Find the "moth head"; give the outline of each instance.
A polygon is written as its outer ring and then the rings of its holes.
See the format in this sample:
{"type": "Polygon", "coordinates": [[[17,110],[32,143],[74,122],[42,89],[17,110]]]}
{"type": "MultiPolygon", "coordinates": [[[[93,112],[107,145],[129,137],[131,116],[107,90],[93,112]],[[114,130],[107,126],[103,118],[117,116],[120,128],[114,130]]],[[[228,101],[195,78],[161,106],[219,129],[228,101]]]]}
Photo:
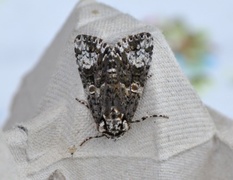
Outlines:
{"type": "Polygon", "coordinates": [[[118,111],[118,110],[116,107],[112,107],[110,113],[106,114],[104,114],[102,120],[99,125],[98,128],[99,132],[100,132],[104,134],[108,137],[111,138],[117,138],[123,135],[125,132],[129,130],[129,126],[126,120],[125,118],[124,120],[124,114],[118,111]]]}

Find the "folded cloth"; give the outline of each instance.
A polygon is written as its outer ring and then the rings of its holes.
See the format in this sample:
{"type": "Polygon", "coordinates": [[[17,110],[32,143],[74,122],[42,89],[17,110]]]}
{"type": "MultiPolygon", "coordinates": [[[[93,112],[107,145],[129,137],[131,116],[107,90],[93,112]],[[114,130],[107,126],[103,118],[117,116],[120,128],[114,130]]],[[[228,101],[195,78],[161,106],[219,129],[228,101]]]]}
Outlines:
{"type": "Polygon", "coordinates": [[[35,69],[29,74],[25,78],[13,104],[11,117],[5,127],[4,136],[16,163],[20,179],[102,179],[176,179],[181,180],[204,179],[233,179],[233,140],[232,136],[233,128],[233,122],[220,114],[204,105],[181,70],[173,54],[160,31],[154,27],[148,26],[131,17],[103,4],[90,0],[86,0],[79,3],[35,69]],[[84,34],[96,36],[109,43],[116,43],[122,38],[141,32],[149,32],[153,37],[153,52],[151,65],[149,73],[153,75],[146,82],[144,91],[133,119],[138,119],[148,114],[163,114],[168,115],[170,119],[156,118],[151,118],[141,123],[133,123],[130,130],[118,141],[105,138],[92,139],[80,147],[79,145],[85,138],[97,135],[96,125],[90,111],[86,107],[74,100],[76,98],[86,100],[85,92],[78,72],[74,50],[74,40],[77,35],[84,34]],[[9,128],[14,125],[13,129],[9,128]]]}

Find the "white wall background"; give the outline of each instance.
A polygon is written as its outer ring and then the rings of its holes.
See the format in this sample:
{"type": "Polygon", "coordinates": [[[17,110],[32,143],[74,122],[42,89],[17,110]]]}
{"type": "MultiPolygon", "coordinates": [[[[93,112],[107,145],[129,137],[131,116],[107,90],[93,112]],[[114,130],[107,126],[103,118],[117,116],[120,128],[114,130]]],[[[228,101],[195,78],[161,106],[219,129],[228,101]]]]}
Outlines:
{"type": "MultiPolygon", "coordinates": [[[[35,1],[29,0],[0,0],[0,127],[6,119],[9,111],[11,101],[19,86],[22,77],[35,66],[39,58],[60,28],[77,2],[77,0],[48,0],[50,1],[40,0],[35,1]]],[[[214,1],[210,0],[196,0],[194,1],[180,0],[173,1],[169,0],[129,0],[125,1],[113,0],[99,0],[133,16],[138,19],[143,19],[149,15],[154,15],[160,18],[180,17],[185,18],[187,22],[195,28],[207,29],[213,41],[218,47],[219,50],[217,56],[218,61],[218,66],[214,75],[217,81],[218,86],[202,98],[205,103],[217,109],[221,112],[233,118],[233,92],[228,88],[229,84],[224,80],[224,76],[231,74],[233,76],[233,25],[232,21],[233,17],[233,1],[229,0],[218,0],[214,1]]]]}

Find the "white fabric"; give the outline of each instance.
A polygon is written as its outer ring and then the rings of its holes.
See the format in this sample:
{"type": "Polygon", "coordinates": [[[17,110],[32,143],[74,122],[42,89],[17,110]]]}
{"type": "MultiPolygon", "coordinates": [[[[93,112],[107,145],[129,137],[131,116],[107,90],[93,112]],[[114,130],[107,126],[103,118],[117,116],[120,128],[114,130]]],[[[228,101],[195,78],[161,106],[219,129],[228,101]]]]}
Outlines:
{"type": "Polygon", "coordinates": [[[30,96],[36,96],[32,102],[28,97],[24,107],[29,113],[25,113],[20,102],[14,101],[12,116],[5,128],[9,128],[13,121],[22,122],[19,127],[5,132],[6,140],[18,166],[20,179],[56,179],[56,177],[71,179],[182,179],[233,179],[233,154],[232,150],[233,140],[231,134],[233,130],[233,123],[212,110],[205,107],[182,72],[164,38],[160,31],[144,24],[127,15],[109,7],[91,0],[80,2],[57,37],[36,68],[24,79],[30,79],[25,87],[25,80],[17,96],[23,99],[28,95],[23,93],[25,88],[29,91],[30,96]],[[89,34],[102,38],[106,41],[113,43],[130,34],[134,34],[140,32],[150,32],[154,38],[154,50],[152,64],[150,70],[152,76],[147,82],[134,119],[138,119],[147,114],[163,114],[168,115],[170,119],[152,118],[140,123],[133,124],[130,130],[119,140],[115,142],[106,138],[93,139],[81,147],[77,146],[86,138],[97,135],[96,125],[88,109],[75,101],[76,97],[85,100],[85,95],[78,72],[74,52],[74,39],[79,34],[89,34]],[[74,145],[78,147],[72,159],[67,149],[74,145]],[[20,117],[18,121],[16,114],[20,117]],[[35,84],[36,88],[31,89],[35,84]]]}
{"type": "Polygon", "coordinates": [[[10,152],[8,147],[7,146],[6,142],[5,142],[3,133],[0,129],[0,179],[3,180],[18,180],[18,175],[19,173],[17,171],[16,163],[13,158],[12,154],[10,152]]]}

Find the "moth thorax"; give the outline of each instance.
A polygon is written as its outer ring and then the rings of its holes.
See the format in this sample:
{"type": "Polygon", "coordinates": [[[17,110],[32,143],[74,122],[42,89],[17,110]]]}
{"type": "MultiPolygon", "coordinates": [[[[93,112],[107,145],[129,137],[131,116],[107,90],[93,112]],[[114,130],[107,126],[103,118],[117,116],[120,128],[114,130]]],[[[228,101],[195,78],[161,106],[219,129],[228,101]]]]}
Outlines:
{"type": "Polygon", "coordinates": [[[112,107],[111,108],[110,114],[109,112],[107,116],[105,114],[105,120],[107,121],[112,119],[116,119],[117,121],[117,119],[121,120],[123,118],[123,114],[119,112],[119,110],[115,107],[114,106],[112,107]]]}
{"type": "Polygon", "coordinates": [[[116,68],[111,68],[107,70],[108,81],[111,83],[115,83],[118,82],[117,79],[117,72],[116,68]]]}

